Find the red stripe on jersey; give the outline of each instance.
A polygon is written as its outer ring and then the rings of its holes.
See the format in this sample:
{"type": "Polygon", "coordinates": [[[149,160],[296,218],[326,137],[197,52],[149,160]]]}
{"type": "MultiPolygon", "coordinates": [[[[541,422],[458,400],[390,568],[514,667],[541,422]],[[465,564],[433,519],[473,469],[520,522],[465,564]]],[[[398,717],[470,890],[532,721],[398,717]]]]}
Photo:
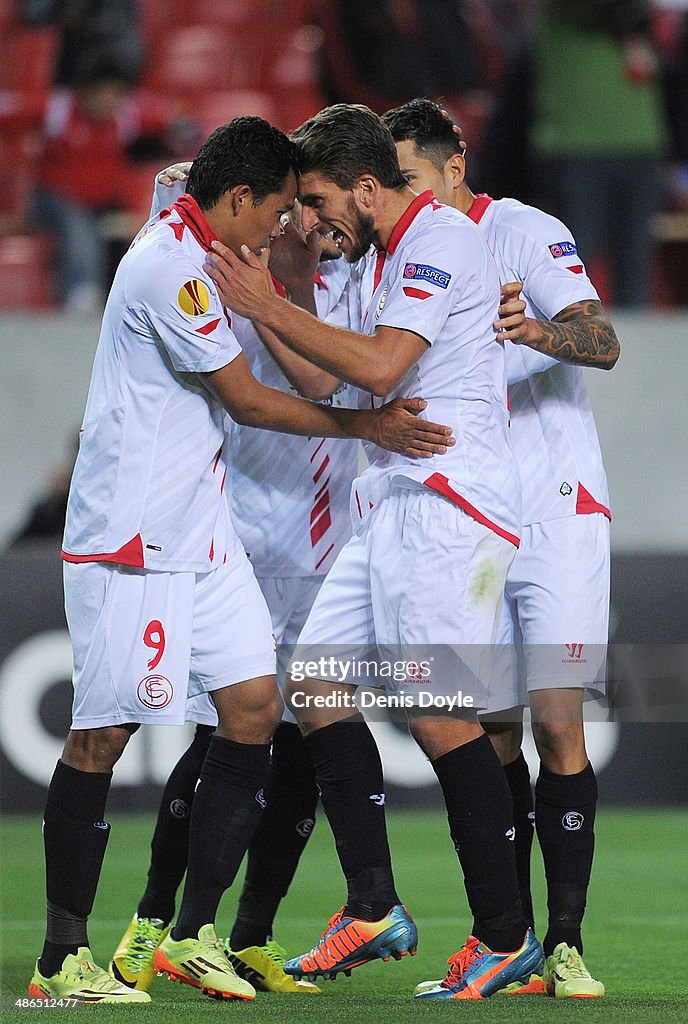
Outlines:
{"type": "Polygon", "coordinates": [[[575,265],[566,267],[566,269],[575,274],[583,274],[584,270],[583,265],[575,265]]]}
{"type": "Polygon", "coordinates": [[[215,473],[217,469],[222,453],[222,445],[216,454],[215,460],[213,466],[212,472],[215,473]]]}
{"type": "Polygon", "coordinates": [[[272,281],[276,291],[282,298],[286,298],[287,294],[286,290],[281,282],[277,280],[273,275],[272,277],[272,281]]]}
{"type": "Polygon", "coordinates": [[[329,546],[329,547],[325,553],[324,553],[316,564],[315,568],[316,572],[321,566],[333,550],[334,548],[334,543],[329,546]]]}
{"type": "Polygon", "coordinates": [[[178,242],[181,242],[185,228],[185,224],[181,222],[174,221],[169,224],[178,242]]]}
{"type": "Polygon", "coordinates": [[[432,297],[432,293],[427,292],[423,290],[414,287],[407,286],[403,287],[403,292],[408,296],[412,298],[416,298],[422,300],[427,298],[432,297]]]}
{"type": "Polygon", "coordinates": [[[217,327],[221,321],[220,318],[214,319],[216,320],[211,321],[202,328],[197,329],[197,333],[206,336],[210,335],[217,327]]]}
{"type": "Polygon", "coordinates": [[[414,199],[396,223],[390,235],[386,248],[386,252],[393,256],[402,238],[422,209],[426,206],[437,202],[436,198],[429,188],[416,197],[414,199]]]}
{"type": "Polygon", "coordinates": [[[331,479],[331,475],[328,475],[324,483],[316,494],[315,497],[315,501],[317,501],[325,491],[329,484],[331,479]]]}
{"type": "Polygon", "coordinates": [[[465,498],[452,488],[446,476],[438,473],[434,473],[424,481],[424,485],[446,497],[474,519],[517,547],[521,545],[518,537],[510,533],[486,517],[465,498]]]}
{"type": "Polygon", "coordinates": [[[380,282],[386,257],[386,252],[383,250],[378,250],[377,253],[374,277],[374,284],[373,291],[376,290],[380,282]]]}
{"type": "Polygon", "coordinates": [[[596,500],[579,481],[577,493],[576,514],[586,514],[601,513],[611,521],[612,517],[611,512],[607,507],[596,501],[596,500]]]}
{"type": "Polygon", "coordinates": [[[224,314],[228,324],[229,328],[232,329],[232,323],[231,316],[227,308],[223,306],[223,308],[224,314]]]}
{"type": "Polygon", "coordinates": [[[313,482],[317,483],[320,478],[328,465],[330,461],[330,456],[326,455],[325,459],[313,477],[313,482]]]}
{"type": "Polygon", "coordinates": [[[176,211],[182,221],[189,229],[196,240],[206,251],[210,251],[212,247],[212,242],[218,240],[197,203],[195,199],[186,192],[172,205],[172,209],[176,211]]]}
{"type": "Polygon", "coordinates": [[[211,542],[211,544],[209,552],[209,558],[211,562],[214,560],[215,549],[214,548],[214,537],[211,542]]]}
{"type": "Polygon", "coordinates": [[[317,454],[324,443],[326,439],[322,438],[314,451],[310,457],[308,461],[312,463],[317,454]]]}
{"type": "Polygon", "coordinates": [[[137,535],[113,553],[104,553],[77,555],[62,550],[61,556],[64,561],[71,563],[106,562],[113,562],[119,564],[142,568],[144,567],[144,560],[143,547],[141,535],[137,535]]]}
{"type": "Polygon", "coordinates": [[[476,197],[471,207],[467,213],[467,215],[474,223],[478,224],[484,215],[487,209],[494,200],[489,195],[484,193],[476,196],[476,197]]]}
{"type": "Polygon", "coordinates": [[[330,504],[330,498],[329,491],[326,491],[323,495],[314,505],[310,514],[310,522],[313,523],[324,511],[330,504]]]}
{"type": "Polygon", "coordinates": [[[330,510],[328,506],[323,515],[312,525],[310,532],[312,547],[315,547],[329,529],[332,523],[330,510]]]}
{"type": "Polygon", "coordinates": [[[320,271],[316,271],[314,275],[314,284],[319,287],[329,291],[329,287],[324,279],[320,271]]]}
{"type": "Polygon", "coordinates": [[[363,518],[360,500],[359,495],[357,490],[355,490],[355,496],[358,512],[361,519],[363,518]]]}

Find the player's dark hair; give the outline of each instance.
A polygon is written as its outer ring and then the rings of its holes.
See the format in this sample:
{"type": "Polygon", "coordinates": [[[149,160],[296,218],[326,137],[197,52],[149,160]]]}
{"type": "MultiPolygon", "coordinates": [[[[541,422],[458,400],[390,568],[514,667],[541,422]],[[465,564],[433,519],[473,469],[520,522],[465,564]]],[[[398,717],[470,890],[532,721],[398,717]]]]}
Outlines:
{"type": "Polygon", "coordinates": [[[291,138],[299,149],[299,172],[317,171],[340,188],[350,190],[361,175],[371,174],[387,189],[400,189],[408,184],[401,173],[393,139],[381,119],[366,106],[355,104],[337,104],[326,108],[308,120],[292,133],[291,138]]]}
{"type": "Polygon", "coordinates": [[[432,163],[440,172],[449,158],[463,149],[460,135],[455,132],[451,118],[444,114],[438,104],[428,99],[417,98],[383,114],[382,119],[389,130],[395,142],[413,141],[419,154],[432,163]]]}
{"type": "Polygon", "coordinates": [[[226,192],[238,185],[247,185],[251,188],[255,204],[271,194],[280,192],[290,171],[297,171],[297,149],[283,132],[256,116],[243,116],[217,128],[202,145],[191,166],[186,188],[204,212],[213,207],[226,192]]]}

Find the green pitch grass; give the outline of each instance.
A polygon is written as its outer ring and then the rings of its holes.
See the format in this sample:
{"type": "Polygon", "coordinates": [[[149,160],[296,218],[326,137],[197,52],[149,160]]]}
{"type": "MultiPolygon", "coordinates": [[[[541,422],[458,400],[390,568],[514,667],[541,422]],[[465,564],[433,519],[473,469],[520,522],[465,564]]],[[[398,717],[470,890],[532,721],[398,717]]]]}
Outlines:
{"type": "MultiPolygon", "coordinates": [[[[369,964],[335,983],[322,983],[322,996],[306,997],[259,994],[254,1003],[221,1004],[188,987],[157,978],[151,991],[153,1004],[142,1007],[83,1007],[77,1010],[15,1010],[15,1000],[24,996],[43,937],[43,862],[39,819],[5,818],[2,824],[2,925],[0,1018],[5,1022],[26,1021],[28,1014],[45,1023],[90,1013],[102,1020],[153,1024],[240,1021],[252,1024],[405,1024],[410,1021],[453,1020],[496,1022],[602,1022],[610,1024],[688,1021],[688,980],[685,955],[687,815],[674,811],[621,812],[602,810],[598,817],[596,862],[586,921],[586,961],[593,974],[605,982],[608,994],[602,1001],[555,1000],[542,997],[496,997],[482,1002],[418,1005],[410,998],[417,981],[443,976],[446,958],[461,945],[469,929],[462,886],[442,813],[391,813],[390,832],[399,889],[420,927],[419,955],[397,962],[369,964]]],[[[144,883],[152,821],[146,817],[114,818],[111,840],[89,931],[95,958],[105,965],[134,909],[144,883]]],[[[327,823],[321,818],[277,923],[277,938],[293,955],[310,947],[343,901],[344,890],[327,823]]],[[[536,851],[532,859],[538,917],[545,920],[540,856],[536,851]]],[[[235,899],[226,896],[218,917],[218,930],[230,930],[235,899]]]]}

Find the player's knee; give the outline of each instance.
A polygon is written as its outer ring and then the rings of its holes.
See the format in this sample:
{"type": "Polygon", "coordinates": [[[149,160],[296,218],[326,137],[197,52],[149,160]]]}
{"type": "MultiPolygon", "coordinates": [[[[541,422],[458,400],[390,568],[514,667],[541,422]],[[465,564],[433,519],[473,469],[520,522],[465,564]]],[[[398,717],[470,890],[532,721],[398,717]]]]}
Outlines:
{"type": "Polygon", "coordinates": [[[111,726],[97,729],[70,730],[62,755],[62,761],[77,770],[92,772],[110,772],[121,756],[132,733],[138,729],[138,725],[111,726]]]}
{"type": "Polygon", "coordinates": [[[582,722],[554,721],[532,722],[533,734],[540,758],[544,761],[548,756],[560,759],[568,758],[575,756],[581,757],[585,755],[585,741],[582,722]]]}
{"type": "Polygon", "coordinates": [[[219,720],[218,735],[236,742],[257,743],[269,743],[281,719],[283,705],[273,676],[252,680],[229,687],[212,694],[218,713],[219,720]]]}

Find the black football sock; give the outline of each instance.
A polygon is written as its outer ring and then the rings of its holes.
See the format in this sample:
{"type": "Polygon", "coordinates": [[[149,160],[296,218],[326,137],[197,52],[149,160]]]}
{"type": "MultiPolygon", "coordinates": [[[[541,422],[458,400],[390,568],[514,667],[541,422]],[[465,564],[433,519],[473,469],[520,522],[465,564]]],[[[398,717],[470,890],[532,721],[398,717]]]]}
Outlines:
{"type": "Polygon", "coordinates": [[[234,879],[258,822],[265,802],[264,787],[268,773],[270,748],[268,744],[255,745],[239,743],[214,735],[211,740],[194,797],[191,815],[187,875],[180,912],[172,933],[173,939],[196,938],[201,927],[214,921],[220,899],[234,879]]]}
{"type": "Polygon", "coordinates": [[[269,774],[265,792],[267,804],[249,847],[247,871],[230,940],[232,949],[241,950],[251,946],[264,946],[273,932],[273,922],[281,899],[286,895],[301,856],[315,823],[317,792],[314,769],[309,753],[297,725],[283,722],[276,731],[273,741],[269,774]]]}
{"type": "Polygon", "coordinates": [[[543,943],[545,955],[551,955],[556,945],[564,941],[582,953],[581,923],[584,914],[594,852],[594,826],[597,798],[597,783],[593,768],[590,764],[581,772],[573,775],[554,774],[541,766],[535,790],[536,829],[542,852],[548,889],[548,930],[543,943]]]}
{"type": "Polygon", "coordinates": [[[318,729],[305,738],[312,759],[323,805],[335,838],[338,856],[347,881],[348,895],[345,911],[349,916],[371,921],[382,919],[392,906],[400,902],[394,886],[384,808],[385,799],[382,766],[378,749],[363,716],[356,715],[343,721],[318,729]]]}
{"type": "Polygon", "coordinates": [[[530,770],[521,751],[517,759],[504,767],[512,798],[513,808],[513,822],[516,836],[514,841],[517,871],[522,908],[529,926],[534,929],[534,917],[530,881],[531,853],[534,829],[534,805],[530,779],[530,770]]]}
{"type": "Polygon", "coordinates": [[[47,917],[46,938],[38,969],[45,978],[58,972],[66,955],[77,952],[79,946],[88,946],[87,919],[92,909],[111,826],[103,820],[112,774],[83,772],[58,761],[50,783],[44,817],[44,843],[46,871],[47,917]]]}
{"type": "Polygon", "coordinates": [[[168,924],[174,916],[176,893],[186,870],[188,855],[190,817],[195,787],[214,731],[213,727],[198,724],[193,741],[172,770],[162,795],[155,829],[151,844],[151,859],[146,888],[138,905],[137,912],[139,917],[156,918],[168,924]]]}
{"type": "Polygon", "coordinates": [[[474,916],[473,934],[494,951],[512,951],[522,944],[527,925],[521,906],[514,851],[511,797],[503,769],[487,735],[482,736],[456,748],[433,761],[432,765],[442,788],[447,809],[450,832],[461,864],[469,905],[474,916]]]}

